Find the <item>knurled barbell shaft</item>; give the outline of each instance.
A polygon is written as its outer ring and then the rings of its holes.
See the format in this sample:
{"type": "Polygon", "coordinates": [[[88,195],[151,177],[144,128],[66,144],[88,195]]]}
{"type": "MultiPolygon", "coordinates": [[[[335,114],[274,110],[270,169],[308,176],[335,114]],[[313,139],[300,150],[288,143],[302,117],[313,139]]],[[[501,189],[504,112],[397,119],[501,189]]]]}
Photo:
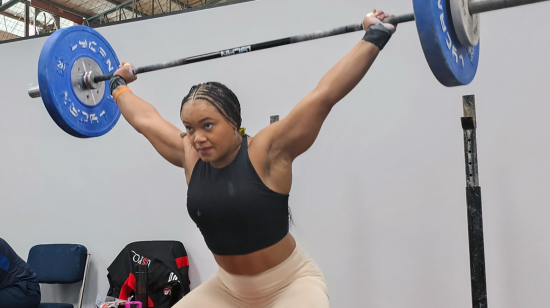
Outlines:
{"type": "MultiPolygon", "coordinates": [[[[307,34],[294,36],[260,43],[256,44],[243,46],[200,55],[157,64],[134,68],[133,73],[137,75],[138,74],[160,70],[193,63],[220,58],[233,55],[266,49],[302,42],[328,37],[363,30],[362,24],[355,24],[322,31],[319,31],[307,34]]],[[[94,76],[94,82],[99,82],[109,80],[114,74],[112,74],[94,76]]]]}
{"type": "MultiPolygon", "coordinates": [[[[138,74],[179,66],[209,60],[242,53],[255,51],[292,44],[334,36],[363,30],[363,23],[355,24],[326,30],[318,31],[312,33],[294,36],[236,48],[214,52],[193,57],[185,58],[163,63],[140,67],[133,69],[133,74],[138,74]]],[[[414,14],[410,13],[385,19],[384,22],[394,24],[414,21],[414,14]]],[[[114,74],[112,74],[94,76],[94,82],[99,82],[109,80],[114,74]]]]}
{"type": "MultiPolygon", "coordinates": [[[[248,52],[275,47],[301,42],[323,38],[357,31],[363,30],[362,24],[347,26],[323,31],[319,31],[309,34],[295,36],[248,46],[240,47],[248,52]]],[[[470,14],[476,14],[506,8],[524,5],[541,2],[550,1],[548,0],[468,0],[470,14]]],[[[138,74],[148,72],[209,60],[224,57],[223,51],[221,51],[198,56],[157,64],[137,68],[133,70],[134,74],[138,74]]],[[[384,22],[388,23],[397,24],[412,21],[414,21],[414,13],[401,15],[385,19],[384,22]]],[[[99,75],[94,78],[94,82],[109,80],[113,74],[99,75]]],[[[241,49],[236,47],[234,50],[241,49]]]]}
{"type": "MultiPolygon", "coordinates": [[[[306,34],[289,37],[241,47],[224,50],[162,63],[150,65],[133,69],[133,74],[140,74],[193,63],[244,53],[302,42],[363,30],[363,26],[361,22],[358,24],[350,25],[306,34]]],[[[550,1],[550,0],[469,0],[469,10],[471,14],[475,14],[513,7],[542,2],[550,1]]],[[[387,23],[396,24],[413,21],[415,20],[414,13],[410,13],[385,19],[383,22],[387,23]]],[[[94,77],[94,82],[100,82],[109,80],[114,74],[106,74],[104,75],[98,75],[94,77]]],[[[29,95],[34,98],[41,97],[37,86],[29,88],[29,95]]]]}

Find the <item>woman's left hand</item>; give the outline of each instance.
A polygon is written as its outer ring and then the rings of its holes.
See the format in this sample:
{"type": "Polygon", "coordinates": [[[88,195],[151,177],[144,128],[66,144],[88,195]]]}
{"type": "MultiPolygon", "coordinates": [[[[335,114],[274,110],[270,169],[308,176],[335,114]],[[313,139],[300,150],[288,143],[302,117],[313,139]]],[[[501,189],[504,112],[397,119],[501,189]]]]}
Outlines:
{"type": "Polygon", "coordinates": [[[389,17],[393,17],[396,15],[391,14],[387,14],[382,11],[377,11],[375,8],[373,11],[365,16],[363,20],[363,26],[366,31],[370,26],[377,24],[382,23],[384,27],[391,31],[392,35],[396,30],[396,26],[392,24],[387,23],[383,23],[382,20],[389,17]]]}

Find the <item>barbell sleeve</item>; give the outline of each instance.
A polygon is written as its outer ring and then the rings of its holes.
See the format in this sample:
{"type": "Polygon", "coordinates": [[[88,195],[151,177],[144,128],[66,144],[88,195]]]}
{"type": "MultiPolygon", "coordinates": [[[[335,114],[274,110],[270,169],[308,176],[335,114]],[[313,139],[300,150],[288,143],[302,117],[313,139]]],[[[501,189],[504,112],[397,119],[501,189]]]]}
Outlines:
{"type": "Polygon", "coordinates": [[[470,14],[477,14],[501,9],[508,8],[525,5],[549,1],[547,0],[469,0],[468,7],[470,14]]]}
{"type": "Polygon", "coordinates": [[[41,97],[40,90],[38,85],[33,86],[29,87],[28,92],[29,96],[32,98],[36,98],[41,97]]]}

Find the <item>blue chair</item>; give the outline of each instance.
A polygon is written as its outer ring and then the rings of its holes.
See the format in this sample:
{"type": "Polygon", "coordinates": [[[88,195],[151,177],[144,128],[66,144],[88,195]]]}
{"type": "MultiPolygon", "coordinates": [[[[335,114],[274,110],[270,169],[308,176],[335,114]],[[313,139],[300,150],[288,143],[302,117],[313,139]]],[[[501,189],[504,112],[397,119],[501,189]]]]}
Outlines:
{"type": "MultiPolygon", "coordinates": [[[[72,284],[82,281],[78,303],[78,308],[82,308],[82,302],[89,260],[89,255],[85,246],[77,244],[43,244],[34,246],[30,249],[27,262],[32,269],[36,272],[39,283],[54,284],[72,284]]],[[[39,308],[74,308],[73,304],[61,303],[41,303],[39,308]]]]}

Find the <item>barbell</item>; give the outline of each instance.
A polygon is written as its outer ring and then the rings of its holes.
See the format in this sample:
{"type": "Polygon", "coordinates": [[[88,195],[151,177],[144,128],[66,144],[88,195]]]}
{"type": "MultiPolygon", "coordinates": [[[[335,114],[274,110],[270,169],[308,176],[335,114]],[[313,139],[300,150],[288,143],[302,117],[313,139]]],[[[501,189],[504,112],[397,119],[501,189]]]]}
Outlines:
{"type": "MultiPolygon", "coordinates": [[[[85,26],[73,26],[58,30],[51,35],[43,46],[38,62],[38,77],[39,85],[29,88],[28,93],[32,98],[41,97],[49,114],[58,126],[70,135],[81,138],[98,137],[110,131],[120,118],[120,111],[109,91],[109,80],[120,63],[112,47],[97,31],[85,26]]],[[[480,44],[479,18],[477,14],[500,9],[546,1],[550,0],[413,0],[414,13],[387,18],[384,22],[397,24],[415,20],[426,61],[438,81],[445,86],[450,87],[469,84],[475,76],[478,67],[480,44]]],[[[255,51],[358,31],[364,30],[361,23],[239,47],[142,67],[134,68],[133,73],[138,74],[255,51]]]]}

